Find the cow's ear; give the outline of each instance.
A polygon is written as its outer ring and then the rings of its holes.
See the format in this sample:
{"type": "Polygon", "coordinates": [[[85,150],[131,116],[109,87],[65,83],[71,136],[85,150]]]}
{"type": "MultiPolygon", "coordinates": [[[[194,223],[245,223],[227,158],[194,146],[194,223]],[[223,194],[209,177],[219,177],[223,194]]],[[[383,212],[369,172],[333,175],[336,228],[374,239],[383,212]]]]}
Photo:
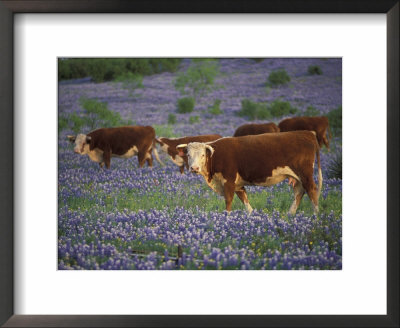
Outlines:
{"type": "Polygon", "coordinates": [[[86,143],[89,144],[90,144],[92,138],[90,137],[92,136],[86,136],[86,143]]]}
{"type": "Polygon", "coordinates": [[[156,143],[160,144],[162,146],[164,143],[160,140],[162,139],[156,138],[155,139],[156,143]]]}
{"type": "Polygon", "coordinates": [[[67,135],[68,140],[72,143],[74,143],[76,139],[76,136],[71,135],[67,135]]]}
{"type": "Polygon", "coordinates": [[[178,149],[178,154],[179,156],[183,156],[187,155],[187,144],[181,144],[177,146],[176,147],[177,151],[178,149]]]}
{"type": "Polygon", "coordinates": [[[210,156],[210,157],[212,156],[214,152],[214,147],[213,149],[210,145],[206,145],[206,151],[210,156]]]}

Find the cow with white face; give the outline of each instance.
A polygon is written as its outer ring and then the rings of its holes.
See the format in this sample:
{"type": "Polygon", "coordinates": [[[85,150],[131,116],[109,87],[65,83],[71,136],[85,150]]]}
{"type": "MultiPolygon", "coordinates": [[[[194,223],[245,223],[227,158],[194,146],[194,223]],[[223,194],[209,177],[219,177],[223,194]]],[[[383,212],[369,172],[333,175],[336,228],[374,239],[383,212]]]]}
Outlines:
{"type": "Polygon", "coordinates": [[[191,171],[202,175],[209,187],[225,198],[226,210],[230,212],[233,199],[235,193],[243,203],[250,214],[252,211],[244,185],[270,186],[276,184],[286,179],[290,179],[293,183],[295,198],[290,209],[291,214],[295,213],[303,196],[307,192],[314,206],[314,211],[318,213],[318,200],[322,184],[322,177],[318,143],[314,134],[309,131],[292,132],[265,134],[237,137],[222,138],[212,142],[202,143],[195,142],[187,144],[177,145],[178,153],[187,155],[189,167],[191,171]],[[315,156],[317,157],[319,186],[317,190],[313,177],[315,156]]]}
{"type": "Polygon", "coordinates": [[[141,168],[146,161],[151,168],[153,160],[152,155],[153,152],[158,161],[163,165],[159,158],[155,145],[155,131],[153,127],[149,126],[124,126],[126,127],[105,128],[97,129],[87,134],[79,134],[76,136],[67,136],[70,142],[74,144],[74,152],[81,155],[88,155],[91,160],[99,163],[101,168],[105,164],[107,168],[110,168],[111,161],[111,157],[129,158],[135,155],[138,155],[139,165],[141,168]]]}
{"type": "Polygon", "coordinates": [[[188,168],[188,163],[187,156],[182,153],[181,156],[176,148],[178,144],[186,144],[192,142],[207,142],[216,140],[222,137],[221,135],[217,134],[212,134],[208,135],[187,136],[178,138],[169,138],[161,137],[155,140],[161,146],[161,150],[167,154],[170,158],[173,163],[179,167],[181,174],[185,173],[184,172],[184,167],[188,168]]]}

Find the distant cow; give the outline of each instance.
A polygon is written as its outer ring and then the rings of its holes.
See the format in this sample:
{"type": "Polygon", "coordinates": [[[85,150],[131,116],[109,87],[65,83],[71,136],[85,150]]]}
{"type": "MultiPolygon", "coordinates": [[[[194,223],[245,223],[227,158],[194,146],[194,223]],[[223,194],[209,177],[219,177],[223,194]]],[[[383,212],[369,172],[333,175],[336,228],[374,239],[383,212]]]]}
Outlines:
{"type": "Polygon", "coordinates": [[[233,136],[236,137],[241,136],[252,135],[256,135],[266,133],[273,133],[280,132],[280,131],[277,125],[271,122],[272,123],[252,124],[245,124],[238,127],[235,132],[233,136]]]}
{"type": "Polygon", "coordinates": [[[248,212],[252,212],[244,186],[249,185],[268,186],[276,184],[287,178],[294,180],[294,190],[295,198],[290,209],[291,214],[295,213],[305,192],[308,194],[314,206],[314,212],[318,212],[318,200],[322,185],[322,175],[320,163],[319,147],[315,135],[309,131],[266,134],[251,136],[233,137],[223,138],[213,142],[203,143],[196,142],[177,146],[179,151],[187,154],[190,169],[194,172],[202,175],[209,186],[216,192],[225,197],[226,211],[230,211],[234,192],[244,204],[248,212]],[[317,157],[319,186],[317,190],[313,177],[315,156],[317,157]]]}
{"type": "Polygon", "coordinates": [[[213,134],[211,135],[188,136],[180,138],[166,138],[162,137],[155,140],[161,145],[161,149],[168,155],[175,164],[180,167],[179,168],[182,175],[184,171],[184,166],[188,167],[188,160],[186,155],[183,153],[181,157],[178,153],[178,150],[176,149],[177,145],[182,144],[186,144],[192,142],[204,142],[213,141],[223,137],[218,134],[213,134]]]}
{"type": "Polygon", "coordinates": [[[160,160],[155,145],[155,131],[153,127],[149,126],[124,126],[126,127],[105,128],[101,128],[93,131],[87,134],[79,134],[76,136],[67,136],[70,141],[75,144],[74,151],[81,155],[88,155],[91,160],[99,163],[101,168],[105,162],[106,168],[110,168],[111,157],[129,158],[137,154],[140,168],[147,161],[149,167],[152,166],[153,159],[151,154],[153,150],[156,160],[163,164],[160,160]]]}
{"type": "Polygon", "coordinates": [[[323,116],[321,117],[296,117],[285,119],[278,124],[279,128],[281,132],[304,130],[315,131],[319,145],[321,148],[323,143],[329,150],[329,141],[331,138],[331,134],[330,132],[328,118],[323,116]],[[329,131],[329,138],[328,140],[327,133],[329,131]]]}

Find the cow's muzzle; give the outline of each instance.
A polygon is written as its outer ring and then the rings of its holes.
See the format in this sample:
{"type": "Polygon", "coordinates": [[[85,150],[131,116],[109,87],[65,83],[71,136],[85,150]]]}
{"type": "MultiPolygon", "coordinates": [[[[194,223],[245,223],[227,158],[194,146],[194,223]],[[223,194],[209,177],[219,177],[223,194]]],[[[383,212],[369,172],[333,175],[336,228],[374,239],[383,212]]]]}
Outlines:
{"type": "Polygon", "coordinates": [[[199,167],[195,166],[191,166],[190,168],[191,172],[195,173],[199,173],[199,167]]]}

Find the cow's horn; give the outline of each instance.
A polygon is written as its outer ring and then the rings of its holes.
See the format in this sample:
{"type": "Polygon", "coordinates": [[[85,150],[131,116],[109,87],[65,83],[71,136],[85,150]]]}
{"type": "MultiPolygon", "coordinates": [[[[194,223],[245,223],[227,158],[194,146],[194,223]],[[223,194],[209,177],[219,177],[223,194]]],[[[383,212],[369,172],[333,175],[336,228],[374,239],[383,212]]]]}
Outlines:
{"type": "Polygon", "coordinates": [[[186,148],[188,144],[180,144],[176,146],[176,149],[182,148],[186,148]]]}
{"type": "Polygon", "coordinates": [[[213,149],[210,145],[206,145],[206,148],[210,150],[211,154],[211,156],[212,156],[214,152],[214,147],[213,149]]]}

